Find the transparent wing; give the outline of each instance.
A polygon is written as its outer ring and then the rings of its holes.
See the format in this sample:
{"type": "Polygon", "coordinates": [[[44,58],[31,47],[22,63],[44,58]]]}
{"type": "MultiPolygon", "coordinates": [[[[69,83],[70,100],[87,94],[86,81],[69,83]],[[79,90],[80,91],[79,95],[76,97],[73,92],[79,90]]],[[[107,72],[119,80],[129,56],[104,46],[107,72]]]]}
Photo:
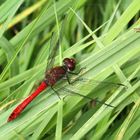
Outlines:
{"type": "Polygon", "coordinates": [[[47,63],[46,71],[48,71],[51,67],[52,69],[55,59],[55,57],[57,53],[59,46],[59,40],[55,33],[53,33],[51,38],[50,43],[49,55],[47,63]]]}
{"type": "Polygon", "coordinates": [[[71,94],[80,96],[91,101],[93,101],[97,102],[101,104],[103,104],[107,106],[112,107],[114,108],[115,107],[111,105],[106,103],[106,102],[96,99],[98,98],[93,98],[86,95],[81,94],[72,90],[73,89],[63,88],[64,91],[71,93],[71,94]]]}
{"type": "Polygon", "coordinates": [[[64,24],[63,20],[61,26],[60,30],[60,34],[57,33],[59,32],[54,32],[52,35],[50,42],[50,48],[49,53],[50,51],[47,64],[46,71],[48,71],[51,67],[52,69],[55,59],[55,57],[58,51],[58,49],[62,40],[62,36],[64,24]]]}

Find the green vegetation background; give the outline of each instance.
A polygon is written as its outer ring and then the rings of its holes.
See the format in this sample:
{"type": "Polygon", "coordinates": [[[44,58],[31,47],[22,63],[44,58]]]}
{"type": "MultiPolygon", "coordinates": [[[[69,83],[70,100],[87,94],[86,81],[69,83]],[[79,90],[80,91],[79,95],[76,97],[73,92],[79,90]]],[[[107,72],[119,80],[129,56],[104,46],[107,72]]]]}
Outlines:
{"type": "Polygon", "coordinates": [[[139,79],[140,73],[140,33],[134,29],[140,27],[140,22],[139,18],[140,12],[140,0],[61,0],[56,1],[48,0],[2,0],[0,8],[0,91],[0,139],[12,140],[27,139],[37,140],[41,139],[70,140],[86,139],[91,140],[137,140],[140,136],[140,87],[140,83],[139,79]],[[55,87],[60,94],[62,100],[59,99],[49,88],[41,93],[21,114],[18,118],[11,122],[7,123],[7,119],[10,114],[17,105],[34,91],[44,77],[48,57],[52,48],[60,36],[60,48],[57,54],[55,64],[60,65],[64,57],[74,57],[77,62],[76,72],[81,68],[84,68],[80,74],[75,76],[70,76],[73,81],[76,77],[78,80],[69,86],[65,80],[61,81],[55,87]],[[96,102],[88,100],[80,96],[76,96],[71,93],[77,93],[89,96],[111,105],[115,107],[110,107],[96,102]],[[69,92],[70,89],[74,92],[69,92]],[[122,85],[116,84],[121,83],[122,85]]]}

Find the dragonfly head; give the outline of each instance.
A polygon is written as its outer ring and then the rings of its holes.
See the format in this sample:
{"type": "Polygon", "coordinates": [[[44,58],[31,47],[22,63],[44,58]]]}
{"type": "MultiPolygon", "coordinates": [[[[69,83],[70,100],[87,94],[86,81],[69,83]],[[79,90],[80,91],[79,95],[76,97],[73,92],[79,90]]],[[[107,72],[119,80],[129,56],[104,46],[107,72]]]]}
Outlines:
{"type": "Polygon", "coordinates": [[[75,59],[71,58],[65,58],[63,61],[63,65],[68,69],[66,70],[73,71],[75,68],[76,63],[75,59]]]}

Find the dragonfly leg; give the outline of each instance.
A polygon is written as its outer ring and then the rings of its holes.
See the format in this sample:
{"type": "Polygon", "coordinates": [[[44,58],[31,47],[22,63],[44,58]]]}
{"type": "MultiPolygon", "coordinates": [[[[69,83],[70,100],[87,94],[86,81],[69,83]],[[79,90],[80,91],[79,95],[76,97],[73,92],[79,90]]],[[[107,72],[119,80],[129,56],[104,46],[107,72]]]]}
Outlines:
{"type": "Polygon", "coordinates": [[[68,74],[67,72],[65,76],[68,83],[68,84],[72,84],[68,75],[68,74]]]}
{"type": "MultiPolygon", "coordinates": [[[[71,79],[74,81],[69,83],[78,82],[76,81],[80,82],[79,81],[85,82],[89,81],[87,80],[89,79],[81,78],[77,77],[79,78],[71,79]]],[[[63,77],[63,80],[67,80],[67,78],[65,77],[63,77]]],[[[70,79],[69,76],[68,78],[70,79]]]]}
{"type": "Polygon", "coordinates": [[[58,92],[51,86],[51,89],[55,92],[53,93],[57,93],[56,94],[61,101],[61,97],[60,97],[58,92]]]}
{"type": "Polygon", "coordinates": [[[71,81],[68,74],[70,73],[67,72],[64,78],[62,79],[67,80],[68,84],[72,85],[73,83],[77,81],[81,81],[85,82],[86,80],[83,78],[77,78],[71,81]]]}
{"type": "Polygon", "coordinates": [[[68,83],[68,84],[72,85],[75,81],[80,81],[78,79],[73,81],[71,81],[68,75],[68,74],[67,72],[65,76],[68,83]]]}
{"type": "Polygon", "coordinates": [[[87,68],[84,67],[82,68],[77,72],[74,72],[68,71],[69,74],[78,75],[85,69],[87,68]]]}

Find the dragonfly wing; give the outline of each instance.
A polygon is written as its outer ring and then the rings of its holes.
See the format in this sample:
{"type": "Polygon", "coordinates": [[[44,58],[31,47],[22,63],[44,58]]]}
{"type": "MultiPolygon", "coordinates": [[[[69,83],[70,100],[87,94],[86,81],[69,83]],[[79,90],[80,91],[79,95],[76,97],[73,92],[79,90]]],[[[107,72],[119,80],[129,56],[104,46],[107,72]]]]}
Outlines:
{"type": "Polygon", "coordinates": [[[50,41],[49,55],[47,63],[46,71],[48,71],[51,67],[52,69],[52,67],[54,63],[55,57],[57,53],[57,51],[59,47],[59,42],[58,38],[55,33],[53,33],[50,41]]]}
{"type": "Polygon", "coordinates": [[[50,53],[49,54],[47,66],[46,71],[53,67],[54,61],[55,61],[55,57],[58,51],[58,49],[62,40],[62,37],[64,25],[64,21],[62,21],[60,32],[61,33],[57,32],[54,32],[52,35],[50,42],[50,52],[49,50],[50,53]]]}

